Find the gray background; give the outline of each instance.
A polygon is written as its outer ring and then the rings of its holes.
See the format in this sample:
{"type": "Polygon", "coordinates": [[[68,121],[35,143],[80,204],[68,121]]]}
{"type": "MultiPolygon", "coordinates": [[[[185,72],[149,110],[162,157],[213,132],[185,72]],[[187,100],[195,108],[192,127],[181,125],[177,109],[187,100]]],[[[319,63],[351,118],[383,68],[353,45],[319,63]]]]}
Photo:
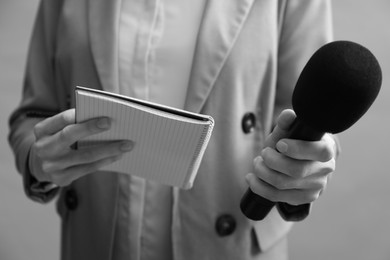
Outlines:
{"type": "MultiPolygon", "coordinates": [[[[334,13],[335,38],[355,41],[367,47],[376,55],[382,66],[384,77],[382,90],[376,102],[369,112],[352,128],[340,135],[343,151],[338,163],[336,172],[327,190],[315,204],[311,215],[304,222],[296,224],[290,236],[291,260],[359,259],[382,260],[390,259],[390,207],[388,207],[388,184],[390,177],[388,171],[390,159],[387,149],[390,145],[387,136],[390,132],[389,112],[390,92],[388,86],[388,79],[390,64],[390,36],[388,27],[390,23],[390,0],[336,0],[333,5],[334,13]]],[[[54,203],[42,205],[31,202],[23,194],[21,180],[14,167],[13,158],[6,139],[8,130],[7,123],[9,114],[19,101],[27,46],[38,0],[0,0],[0,82],[1,86],[0,105],[1,135],[0,142],[0,260],[41,260],[58,259],[59,251],[59,220],[55,212],[54,203]]]]}

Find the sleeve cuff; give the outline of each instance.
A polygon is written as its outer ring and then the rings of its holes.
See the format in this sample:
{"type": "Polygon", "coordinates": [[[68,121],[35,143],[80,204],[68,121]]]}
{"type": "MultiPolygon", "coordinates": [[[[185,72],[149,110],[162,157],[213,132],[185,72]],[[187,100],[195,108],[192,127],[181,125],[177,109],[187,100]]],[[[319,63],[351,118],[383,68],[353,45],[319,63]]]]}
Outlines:
{"type": "Polygon", "coordinates": [[[282,218],[287,221],[292,221],[296,222],[304,220],[310,213],[311,209],[311,203],[304,204],[295,206],[285,203],[280,202],[276,204],[276,206],[282,218]]]}
{"type": "Polygon", "coordinates": [[[28,197],[35,201],[42,203],[46,203],[50,201],[55,197],[59,190],[59,186],[53,183],[49,182],[39,182],[31,173],[28,166],[29,158],[29,153],[27,156],[27,162],[26,168],[23,175],[23,183],[25,192],[28,197]]]}

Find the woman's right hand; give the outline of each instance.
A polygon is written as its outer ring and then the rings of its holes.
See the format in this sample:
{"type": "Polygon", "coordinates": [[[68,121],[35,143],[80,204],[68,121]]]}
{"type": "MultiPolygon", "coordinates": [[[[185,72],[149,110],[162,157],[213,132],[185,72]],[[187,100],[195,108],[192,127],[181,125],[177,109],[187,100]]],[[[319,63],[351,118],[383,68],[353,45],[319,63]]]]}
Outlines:
{"type": "Polygon", "coordinates": [[[73,149],[71,146],[81,139],[100,132],[107,131],[110,127],[110,119],[105,117],[92,119],[81,123],[75,123],[75,109],[70,109],[46,119],[38,123],[34,128],[34,132],[36,139],[35,143],[31,146],[29,162],[30,171],[37,180],[42,182],[47,181],[62,187],[68,185],[77,179],[83,176],[96,171],[100,168],[113,162],[120,159],[124,152],[129,152],[133,147],[133,142],[129,140],[115,141],[106,142],[89,148],[85,148],[78,150],[73,149]]]}

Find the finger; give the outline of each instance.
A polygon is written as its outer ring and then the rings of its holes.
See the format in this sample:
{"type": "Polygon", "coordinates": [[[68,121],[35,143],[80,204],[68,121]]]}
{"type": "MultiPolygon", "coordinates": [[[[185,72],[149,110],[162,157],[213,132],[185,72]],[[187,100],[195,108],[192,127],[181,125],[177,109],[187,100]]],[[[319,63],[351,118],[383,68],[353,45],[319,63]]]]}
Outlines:
{"type": "Polygon", "coordinates": [[[310,171],[312,167],[308,164],[314,163],[311,161],[306,161],[298,160],[285,156],[274,149],[267,147],[261,151],[261,156],[263,160],[264,165],[269,168],[277,172],[279,172],[289,176],[292,178],[299,179],[304,178],[309,175],[310,171]]]}
{"type": "Polygon", "coordinates": [[[315,201],[320,195],[321,191],[316,189],[314,190],[302,190],[298,189],[280,190],[277,189],[271,185],[256,177],[253,173],[249,173],[246,177],[246,179],[251,190],[258,195],[271,201],[276,202],[285,202],[292,205],[299,205],[309,203],[315,201]]]}
{"type": "Polygon", "coordinates": [[[335,169],[335,160],[334,158],[326,162],[313,161],[307,160],[299,160],[288,157],[278,152],[274,149],[270,148],[265,148],[261,154],[265,165],[275,171],[283,173],[293,178],[298,179],[306,178],[308,176],[318,174],[322,175],[332,173],[335,169]]]}
{"type": "Polygon", "coordinates": [[[255,162],[254,172],[258,178],[277,189],[280,190],[296,189],[303,190],[322,190],[326,185],[328,180],[327,175],[325,172],[309,176],[304,178],[295,178],[274,169],[269,168],[263,160],[262,157],[258,157],[255,162]]]}
{"type": "Polygon", "coordinates": [[[75,109],[70,109],[51,117],[50,117],[38,123],[34,128],[34,132],[37,139],[47,135],[51,135],[56,133],[65,127],[71,124],[75,124],[75,109]]]}
{"type": "Polygon", "coordinates": [[[64,128],[58,132],[54,136],[54,142],[58,144],[58,147],[68,147],[72,145],[76,142],[82,139],[87,137],[98,133],[103,132],[109,129],[111,124],[111,120],[105,116],[100,118],[96,118],[76,124],[69,125],[64,128]]]}
{"type": "Polygon", "coordinates": [[[74,167],[78,165],[88,164],[103,160],[103,159],[112,157],[117,156],[124,153],[132,150],[134,145],[133,142],[125,140],[127,141],[118,141],[109,143],[105,143],[99,146],[90,147],[77,150],[73,150],[69,153],[57,160],[50,161],[46,162],[43,166],[45,172],[52,172],[61,171],[67,168],[74,167]]]}
{"type": "Polygon", "coordinates": [[[277,119],[277,126],[283,131],[288,131],[296,117],[296,116],[295,112],[291,109],[286,109],[281,112],[277,119]]]}
{"type": "Polygon", "coordinates": [[[51,181],[57,185],[62,187],[70,185],[72,182],[82,177],[97,171],[103,167],[107,165],[111,164],[121,159],[123,155],[124,154],[119,154],[121,155],[118,155],[107,158],[91,163],[76,166],[67,168],[65,171],[59,172],[57,172],[53,177],[51,181]]]}
{"type": "Polygon", "coordinates": [[[289,132],[289,130],[296,117],[294,111],[290,109],[285,109],[287,110],[282,111],[277,120],[277,123],[274,129],[271,134],[267,137],[265,144],[266,147],[275,147],[276,143],[282,138],[283,138],[287,136],[289,132]]]}
{"type": "Polygon", "coordinates": [[[288,189],[295,185],[291,184],[296,181],[296,180],[289,176],[282,173],[276,171],[268,167],[261,156],[258,156],[254,161],[254,174],[260,179],[264,182],[270,185],[279,190],[283,190],[288,189]]]}
{"type": "Polygon", "coordinates": [[[308,160],[324,162],[328,161],[335,157],[336,153],[336,144],[333,138],[329,135],[325,135],[320,141],[306,141],[291,139],[283,139],[277,142],[276,147],[279,152],[289,157],[300,160],[308,160]]]}

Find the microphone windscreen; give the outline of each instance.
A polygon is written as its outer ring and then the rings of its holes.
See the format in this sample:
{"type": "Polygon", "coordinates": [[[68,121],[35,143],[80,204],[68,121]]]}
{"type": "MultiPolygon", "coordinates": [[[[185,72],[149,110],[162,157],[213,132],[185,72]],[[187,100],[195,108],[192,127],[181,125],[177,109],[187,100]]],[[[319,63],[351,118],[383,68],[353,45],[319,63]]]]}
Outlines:
{"type": "Polygon", "coordinates": [[[321,132],[336,133],[344,131],[355,123],[369,108],[374,101],[378,94],[382,83],[382,74],[380,66],[374,55],[366,48],[356,43],[348,41],[337,41],[326,44],[316,51],[305,66],[298,80],[293,93],[292,104],[298,118],[306,124],[321,132]]]}

